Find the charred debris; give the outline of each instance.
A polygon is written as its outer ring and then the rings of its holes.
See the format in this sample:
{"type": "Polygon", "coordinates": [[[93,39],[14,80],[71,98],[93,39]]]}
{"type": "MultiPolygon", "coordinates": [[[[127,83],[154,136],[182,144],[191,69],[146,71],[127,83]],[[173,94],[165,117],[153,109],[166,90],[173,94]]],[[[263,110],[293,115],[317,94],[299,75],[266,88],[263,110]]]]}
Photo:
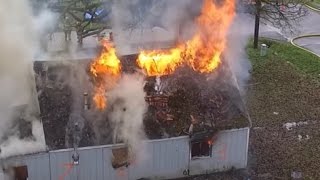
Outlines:
{"type": "MultiPolygon", "coordinates": [[[[152,139],[156,139],[186,135],[194,136],[195,138],[213,136],[220,130],[243,127],[247,126],[247,120],[244,114],[240,111],[239,102],[241,97],[238,89],[233,84],[230,70],[227,64],[221,64],[217,70],[212,74],[200,74],[187,67],[183,67],[177,70],[173,74],[160,77],[160,85],[159,82],[159,77],[147,77],[144,89],[146,93],[145,99],[148,104],[148,109],[144,119],[144,128],[147,138],[152,139]]],[[[53,63],[49,61],[35,61],[34,66],[38,98],[45,136],[46,142],[49,149],[57,149],[90,146],[106,144],[112,144],[113,129],[111,124],[108,120],[107,111],[101,112],[95,109],[92,99],[92,83],[90,77],[84,72],[78,72],[87,68],[90,61],[86,60],[70,61],[57,62],[53,63]],[[77,137],[73,136],[77,133],[77,137]]],[[[126,73],[131,73],[137,70],[135,63],[136,55],[121,56],[122,71],[126,73]]]]}

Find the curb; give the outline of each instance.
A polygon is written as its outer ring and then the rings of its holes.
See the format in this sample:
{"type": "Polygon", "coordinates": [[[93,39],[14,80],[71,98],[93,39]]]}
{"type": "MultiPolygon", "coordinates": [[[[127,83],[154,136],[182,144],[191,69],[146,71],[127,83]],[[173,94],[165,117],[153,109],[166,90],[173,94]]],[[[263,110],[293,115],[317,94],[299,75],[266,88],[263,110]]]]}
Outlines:
{"type": "Polygon", "coordinates": [[[320,12],[320,9],[316,8],[313,7],[307,4],[305,4],[305,6],[312,10],[317,11],[315,12],[320,12]]]}
{"type": "Polygon", "coordinates": [[[292,45],[303,50],[308,52],[320,58],[320,55],[319,55],[314,52],[310,50],[300,46],[294,43],[295,40],[308,37],[320,37],[320,34],[311,34],[307,35],[304,35],[296,37],[291,39],[291,41],[290,41],[292,45]]]}

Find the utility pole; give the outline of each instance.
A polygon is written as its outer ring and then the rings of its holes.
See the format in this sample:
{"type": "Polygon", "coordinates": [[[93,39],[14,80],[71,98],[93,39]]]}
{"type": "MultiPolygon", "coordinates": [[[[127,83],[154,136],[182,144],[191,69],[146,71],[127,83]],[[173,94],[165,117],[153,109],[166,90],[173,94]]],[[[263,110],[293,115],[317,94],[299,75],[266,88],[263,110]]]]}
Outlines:
{"type": "Polygon", "coordinates": [[[261,5],[261,0],[256,0],[256,7],[255,20],[254,35],[254,48],[256,49],[258,48],[259,32],[260,15],[261,5]]]}

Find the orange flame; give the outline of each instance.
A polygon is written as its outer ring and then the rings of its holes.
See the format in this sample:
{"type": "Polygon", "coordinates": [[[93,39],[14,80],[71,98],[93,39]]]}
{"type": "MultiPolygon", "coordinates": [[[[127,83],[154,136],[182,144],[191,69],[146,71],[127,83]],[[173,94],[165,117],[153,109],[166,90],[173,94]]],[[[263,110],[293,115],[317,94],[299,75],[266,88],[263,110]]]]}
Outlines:
{"type": "Polygon", "coordinates": [[[97,87],[95,89],[95,93],[93,97],[93,99],[97,108],[102,110],[103,109],[106,107],[107,103],[105,95],[106,91],[106,89],[102,86],[97,87]]]}
{"type": "Polygon", "coordinates": [[[101,110],[103,110],[107,105],[106,92],[107,88],[111,88],[114,84],[115,83],[111,83],[117,80],[120,74],[121,67],[120,64],[120,60],[117,58],[115,49],[111,43],[107,41],[102,41],[102,44],[104,48],[100,56],[93,61],[90,66],[90,71],[94,78],[96,84],[93,99],[97,108],[101,110]]]}
{"type": "Polygon", "coordinates": [[[137,61],[138,66],[146,71],[148,76],[156,76],[169,74],[175,72],[173,71],[181,65],[186,64],[196,71],[203,73],[209,73],[218,67],[221,62],[221,56],[226,46],[227,32],[235,14],[235,0],[225,0],[221,5],[217,5],[211,0],[205,0],[201,11],[201,15],[197,18],[196,23],[198,28],[195,35],[187,42],[175,48],[168,50],[142,51],[139,55],[137,61]]]}
{"type": "MultiPolygon", "coordinates": [[[[221,56],[226,47],[227,37],[227,32],[235,14],[235,0],[226,0],[218,5],[211,0],[204,0],[203,6],[201,11],[201,15],[196,19],[197,29],[195,35],[190,40],[171,49],[167,50],[160,50],[144,51],[140,52],[137,61],[138,66],[146,71],[148,76],[159,76],[173,73],[180,65],[187,65],[192,68],[192,69],[201,73],[209,73],[216,69],[221,62],[221,56]]],[[[111,43],[107,41],[103,41],[104,49],[100,56],[93,61],[90,66],[90,70],[95,82],[95,93],[93,99],[97,108],[102,110],[107,106],[106,95],[107,88],[112,88],[119,77],[121,68],[120,65],[120,61],[116,55],[115,49],[111,43]]]]}
{"type": "Polygon", "coordinates": [[[110,75],[114,75],[116,76],[120,74],[120,61],[116,55],[115,49],[111,43],[107,41],[102,41],[102,46],[103,44],[104,49],[100,56],[96,59],[94,61],[91,65],[90,68],[91,73],[95,76],[97,77],[101,75],[106,75],[106,74],[110,75]]]}
{"type": "Polygon", "coordinates": [[[182,52],[180,48],[175,48],[167,51],[148,51],[150,52],[143,51],[139,54],[137,64],[138,62],[138,66],[144,68],[147,72],[149,76],[153,76],[170,74],[182,63],[181,60],[182,52]]]}

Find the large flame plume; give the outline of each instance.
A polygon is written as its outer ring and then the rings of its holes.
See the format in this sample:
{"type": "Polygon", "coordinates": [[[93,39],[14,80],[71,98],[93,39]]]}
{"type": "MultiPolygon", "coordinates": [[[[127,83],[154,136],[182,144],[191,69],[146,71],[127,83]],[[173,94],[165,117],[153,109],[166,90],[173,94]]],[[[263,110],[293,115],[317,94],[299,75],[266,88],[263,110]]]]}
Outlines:
{"type": "MultiPolygon", "coordinates": [[[[159,76],[171,74],[181,65],[186,65],[201,73],[209,73],[216,69],[221,62],[221,56],[226,46],[227,31],[235,15],[235,0],[226,0],[223,2],[215,3],[211,0],[204,0],[200,16],[196,20],[197,29],[193,37],[186,42],[180,44],[173,48],[165,50],[161,50],[141,51],[138,56],[137,63],[140,68],[144,69],[148,76],[159,76]]],[[[119,59],[117,58],[115,49],[110,41],[103,41],[104,49],[100,56],[93,61],[90,66],[90,72],[94,79],[95,87],[95,91],[93,99],[97,108],[102,110],[107,107],[106,91],[114,86],[120,75],[121,68],[119,59]]]]}
{"type": "Polygon", "coordinates": [[[218,67],[221,62],[221,57],[226,45],[227,32],[234,16],[235,16],[235,0],[226,0],[216,5],[212,0],[205,0],[201,11],[201,15],[196,19],[197,29],[195,35],[188,41],[179,45],[175,48],[167,50],[142,51],[139,55],[137,61],[138,66],[146,71],[148,76],[158,76],[170,74],[178,67],[184,64],[201,73],[209,73],[218,67]]]}
{"type": "Polygon", "coordinates": [[[107,106],[106,91],[106,90],[111,88],[114,86],[120,75],[121,68],[120,61],[116,55],[116,52],[114,47],[112,43],[106,40],[105,39],[102,43],[104,49],[103,50],[99,57],[96,58],[90,65],[90,72],[93,77],[95,86],[95,91],[93,97],[95,104],[98,109],[102,110],[107,106]]]}

